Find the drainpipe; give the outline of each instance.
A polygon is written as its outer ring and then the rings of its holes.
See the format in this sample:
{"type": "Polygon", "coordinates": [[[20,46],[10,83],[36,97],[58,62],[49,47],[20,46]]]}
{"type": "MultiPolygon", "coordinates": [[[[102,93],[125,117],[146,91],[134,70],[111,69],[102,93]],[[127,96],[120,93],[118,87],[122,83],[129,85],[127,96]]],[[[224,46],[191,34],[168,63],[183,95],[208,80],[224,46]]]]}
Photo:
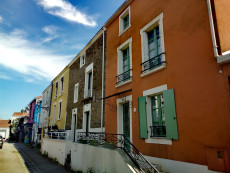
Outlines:
{"type": "Polygon", "coordinates": [[[230,52],[223,53],[223,55],[219,55],[218,52],[216,39],[215,30],[213,19],[212,11],[211,0],[207,0],[208,13],[209,17],[210,28],[211,30],[212,41],[214,53],[214,55],[217,59],[217,62],[220,64],[227,63],[225,62],[230,62],[230,52]]]}
{"type": "Polygon", "coordinates": [[[105,73],[104,75],[105,69],[105,34],[106,28],[104,27],[102,28],[103,32],[103,48],[102,63],[102,94],[101,99],[102,97],[101,102],[101,132],[105,132],[103,131],[104,115],[104,98],[103,100],[104,96],[104,77],[105,73]]]}

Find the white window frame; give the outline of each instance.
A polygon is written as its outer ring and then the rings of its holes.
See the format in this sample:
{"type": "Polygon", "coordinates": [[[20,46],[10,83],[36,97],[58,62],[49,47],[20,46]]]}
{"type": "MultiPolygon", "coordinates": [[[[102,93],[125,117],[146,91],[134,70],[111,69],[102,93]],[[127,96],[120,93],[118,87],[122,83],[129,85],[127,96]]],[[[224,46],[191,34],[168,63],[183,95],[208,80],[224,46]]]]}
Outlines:
{"type": "Polygon", "coordinates": [[[59,83],[58,79],[55,83],[55,97],[56,99],[59,95],[58,94],[59,85],[59,83]],[[56,86],[57,82],[58,84],[56,88],[56,86]]]}
{"type": "Polygon", "coordinates": [[[56,120],[56,112],[57,106],[56,108],[56,103],[54,103],[53,108],[53,115],[52,124],[54,127],[56,120]]]}
{"type": "Polygon", "coordinates": [[[131,27],[131,18],[130,7],[131,6],[127,7],[119,17],[119,36],[120,36],[127,30],[131,27]],[[128,27],[124,29],[124,24],[123,20],[124,18],[128,13],[129,15],[129,26],[128,27]]]}
{"type": "Polygon", "coordinates": [[[80,56],[80,68],[85,65],[86,55],[87,54],[82,54],[84,55],[80,56]],[[84,58],[84,62],[83,60],[84,58]]]}
{"type": "MultiPolygon", "coordinates": [[[[128,68],[132,69],[132,37],[131,37],[127,40],[117,48],[117,75],[119,75],[123,73],[123,54],[122,50],[123,50],[129,47],[129,57],[130,67],[128,68]]],[[[130,79],[120,83],[121,84],[117,84],[116,87],[119,87],[125,84],[132,82],[132,70],[130,70],[130,77],[131,77],[130,79]]]]}
{"type": "Polygon", "coordinates": [[[91,96],[92,98],[93,86],[93,63],[92,63],[88,66],[87,67],[85,70],[85,81],[84,94],[84,98],[87,98],[88,96],[88,75],[91,71],[92,73],[92,77],[91,78],[92,82],[91,89],[91,96]]]}
{"type": "Polygon", "coordinates": [[[59,100],[58,103],[58,115],[57,120],[60,120],[61,118],[62,104],[62,100],[59,100]],[[61,102],[61,106],[60,108],[60,104],[61,102]]]}
{"type": "MultiPolygon", "coordinates": [[[[162,13],[159,15],[143,27],[140,31],[141,39],[142,57],[142,63],[148,60],[148,39],[147,32],[148,32],[152,29],[157,26],[159,26],[160,37],[161,51],[161,52],[165,52],[164,40],[163,23],[163,13],[162,13]]],[[[162,63],[162,65],[158,67],[151,70],[145,72],[141,74],[141,78],[142,77],[146,76],[155,72],[163,69],[166,68],[166,63],[162,63]]],[[[161,55],[162,61],[165,61],[165,54],[163,54],[161,55]]],[[[142,65],[142,70],[144,70],[143,66],[142,65]]]]}
{"type": "Polygon", "coordinates": [[[64,80],[65,80],[64,75],[60,77],[60,95],[62,95],[64,90],[64,80]],[[63,82],[63,84],[61,80],[63,78],[64,79],[63,82]]]}
{"type": "Polygon", "coordinates": [[[168,145],[172,145],[172,140],[167,139],[164,137],[150,137],[151,133],[150,134],[151,130],[150,126],[152,126],[152,118],[151,101],[151,97],[159,94],[163,93],[163,91],[167,90],[167,84],[163,85],[153,88],[143,91],[143,96],[146,96],[146,106],[147,118],[147,122],[148,134],[148,138],[146,139],[145,140],[146,143],[165,144],[168,145]]]}
{"type": "Polygon", "coordinates": [[[78,98],[79,88],[79,83],[77,83],[76,85],[75,83],[74,90],[74,103],[78,102],[78,98]]]}

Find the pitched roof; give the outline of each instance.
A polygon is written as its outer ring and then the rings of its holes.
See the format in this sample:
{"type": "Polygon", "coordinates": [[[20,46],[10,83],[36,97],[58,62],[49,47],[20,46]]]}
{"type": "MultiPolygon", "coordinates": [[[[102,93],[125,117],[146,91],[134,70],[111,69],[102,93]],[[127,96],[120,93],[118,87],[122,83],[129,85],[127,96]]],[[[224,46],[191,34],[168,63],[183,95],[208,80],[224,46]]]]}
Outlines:
{"type": "Polygon", "coordinates": [[[1,129],[3,127],[9,127],[10,124],[8,124],[9,120],[0,120],[0,125],[1,129]]]}
{"type": "Polygon", "coordinates": [[[15,113],[11,116],[18,117],[22,117],[29,116],[29,113],[25,113],[17,112],[13,112],[15,113]]]}

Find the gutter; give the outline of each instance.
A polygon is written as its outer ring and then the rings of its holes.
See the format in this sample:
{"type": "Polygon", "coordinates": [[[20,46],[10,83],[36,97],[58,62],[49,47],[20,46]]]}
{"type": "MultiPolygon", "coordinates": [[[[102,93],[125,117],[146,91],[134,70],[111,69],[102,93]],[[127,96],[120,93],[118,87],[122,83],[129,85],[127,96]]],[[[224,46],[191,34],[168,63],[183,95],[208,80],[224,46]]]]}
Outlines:
{"type": "MultiPolygon", "coordinates": [[[[103,48],[102,63],[102,96],[101,96],[103,99],[104,95],[104,84],[105,82],[104,83],[105,78],[104,80],[105,72],[105,34],[106,28],[104,27],[102,28],[103,32],[103,48]]],[[[104,99],[101,100],[101,132],[104,132],[103,128],[104,120],[104,99]]]]}
{"type": "Polygon", "coordinates": [[[210,26],[211,32],[212,40],[214,55],[217,60],[217,63],[220,64],[224,64],[230,62],[230,53],[229,51],[224,53],[221,55],[219,55],[218,50],[217,41],[215,32],[215,28],[214,24],[213,19],[212,9],[211,0],[207,0],[208,13],[209,17],[210,26]]]}

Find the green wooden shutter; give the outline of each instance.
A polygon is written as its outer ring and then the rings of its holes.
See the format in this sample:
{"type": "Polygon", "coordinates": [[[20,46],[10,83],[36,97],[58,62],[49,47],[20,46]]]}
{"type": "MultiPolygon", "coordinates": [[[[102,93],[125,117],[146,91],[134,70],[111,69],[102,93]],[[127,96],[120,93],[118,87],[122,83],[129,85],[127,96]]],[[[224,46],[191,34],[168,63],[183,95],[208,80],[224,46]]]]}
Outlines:
{"type": "Polygon", "coordinates": [[[147,127],[147,120],[146,105],[146,98],[144,95],[143,97],[139,97],[138,100],[138,104],[139,120],[139,130],[140,138],[148,138],[147,127]]]}
{"type": "Polygon", "coordinates": [[[176,117],[175,101],[174,96],[174,89],[170,89],[163,92],[164,103],[165,111],[165,115],[166,133],[166,138],[169,139],[178,140],[177,120],[176,117]]]}

